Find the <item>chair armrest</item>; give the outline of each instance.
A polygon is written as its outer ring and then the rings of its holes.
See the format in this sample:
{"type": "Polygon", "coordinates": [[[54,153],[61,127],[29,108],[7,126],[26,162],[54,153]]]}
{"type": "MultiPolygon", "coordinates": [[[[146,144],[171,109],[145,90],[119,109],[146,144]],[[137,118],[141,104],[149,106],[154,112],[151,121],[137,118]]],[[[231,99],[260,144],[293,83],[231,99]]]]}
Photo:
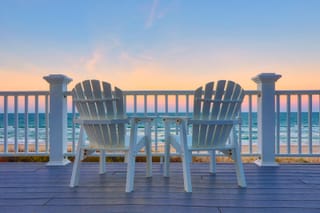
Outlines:
{"type": "Polygon", "coordinates": [[[135,123],[150,123],[154,121],[156,117],[154,116],[130,116],[129,118],[130,120],[134,120],[135,123]]]}
{"type": "Polygon", "coordinates": [[[183,121],[187,123],[188,124],[201,124],[214,125],[212,124],[221,125],[228,125],[228,124],[232,125],[241,123],[241,121],[240,119],[232,120],[211,120],[193,119],[189,118],[191,117],[179,116],[169,116],[165,117],[162,117],[164,122],[167,123],[176,123],[178,124],[182,122],[183,121]]]}
{"type": "Polygon", "coordinates": [[[183,121],[187,122],[192,118],[185,116],[166,116],[162,117],[162,118],[165,123],[176,123],[178,124],[182,122],[183,121]]]}

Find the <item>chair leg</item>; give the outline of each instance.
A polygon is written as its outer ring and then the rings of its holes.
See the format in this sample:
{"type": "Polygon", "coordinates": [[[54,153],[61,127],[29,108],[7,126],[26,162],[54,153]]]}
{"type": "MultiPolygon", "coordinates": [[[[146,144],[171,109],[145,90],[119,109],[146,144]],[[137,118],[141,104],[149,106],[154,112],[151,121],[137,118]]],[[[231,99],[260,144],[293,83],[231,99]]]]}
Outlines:
{"type": "Polygon", "coordinates": [[[133,154],[134,150],[130,150],[128,156],[127,172],[126,183],[126,192],[132,192],[134,188],[134,184],[135,162],[135,155],[133,154]]]}
{"type": "Polygon", "coordinates": [[[165,144],[164,157],[164,167],[163,176],[168,177],[170,176],[170,172],[169,174],[170,168],[170,142],[167,142],[167,140],[165,144]]]}
{"type": "Polygon", "coordinates": [[[233,151],[234,158],[236,171],[237,178],[238,184],[241,187],[245,188],[247,186],[246,182],[245,173],[244,175],[244,170],[241,158],[240,152],[238,148],[235,148],[233,151]]]}
{"type": "Polygon", "coordinates": [[[192,151],[188,149],[187,136],[187,124],[186,122],[182,120],[180,124],[180,136],[181,152],[180,152],[182,156],[183,172],[184,184],[184,188],[186,192],[192,192],[191,173],[190,169],[190,165],[192,158],[192,151]]]}
{"type": "Polygon", "coordinates": [[[210,154],[210,159],[209,172],[215,174],[216,172],[216,153],[215,150],[209,152],[210,154]]]}
{"type": "Polygon", "coordinates": [[[147,157],[146,155],[147,160],[146,158],[147,163],[146,176],[148,177],[152,177],[152,158],[151,145],[151,141],[147,140],[146,143],[146,151],[147,157]]]}
{"type": "Polygon", "coordinates": [[[74,162],[73,167],[71,178],[69,186],[72,187],[74,187],[78,185],[79,183],[80,167],[81,161],[84,157],[84,149],[80,148],[83,146],[85,139],[85,132],[83,127],[81,125],[79,139],[76,152],[75,154],[75,158],[74,162]]]}
{"type": "Polygon", "coordinates": [[[165,140],[164,161],[164,165],[163,176],[168,177],[169,177],[170,163],[170,146],[171,142],[170,131],[170,126],[168,122],[165,122],[165,140]]]}
{"type": "Polygon", "coordinates": [[[183,170],[184,184],[184,188],[186,192],[192,192],[191,173],[190,168],[190,162],[191,164],[190,158],[192,157],[191,152],[190,154],[188,150],[187,152],[184,152],[182,158],[183,170]]]}
{"type": "Polygon", "coordinates": [[[99,167],[99,174],[103,174],[106,173],[106,159],[105,150],[101,149],[100,152],[99,167]]]}
{"type": "Polygon", "coordinates": [[[83,150],[84,149],[78,149],[78,151],[76,153],[73,167],[70,183],[70,185],[68,186],[73,187],[78,186],[79,182],[80,168],[81,158],[83,150]]]}
{"type": "Polygon", "coordinates": [[[147,157],[146,162],[147,160],[147,164],[146,175],[148,177],[152,177],[152,158],[151,141],[151,126],[150,122],[147,122],[145,128],[145,146],[147,157]]]}

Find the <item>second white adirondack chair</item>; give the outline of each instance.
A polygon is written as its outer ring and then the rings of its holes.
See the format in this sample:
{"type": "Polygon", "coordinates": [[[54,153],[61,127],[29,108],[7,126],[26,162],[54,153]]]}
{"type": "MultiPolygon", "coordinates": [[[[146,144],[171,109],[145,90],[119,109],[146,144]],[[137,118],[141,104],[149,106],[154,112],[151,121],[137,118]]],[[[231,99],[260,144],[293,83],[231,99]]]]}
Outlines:
{"type": "Polygon", "coordinates": [[[113,92],[110,84],[106,82],[101,82],[97,80],[87,80],[77,84],[72,92],[74,102],[79,113],[79,118],[74,121],[80,125],[80,136],[76,152],[70,184],[70,187],[78,186],[79,181],[81,160],[88,155],[98,151],[100,155],[100,174],[105,173],[106,152],[122,152],[126,153],[128,163],[127,168],[126,188],[125,191],[129,192],[133,191],[134,185],[135,159],[138,152],[144,147],[147,155],[147,177],[152,176],[151,163],[152,163],[151,148],[151,125],[152,119],[144,118],[128,118],[125,111],[123,91],[116,87],[113,92]],[[145,134],[141,136],[137,134],[137,124],[140,122],[145,122],[145,134]],[[131,126],[130,134],[126,134],[126,126],[129,122],[131,126]],[[88,143],[85,140],[87,135],[88,143]]]}
{"type": "Polygon", "coordinates": [[[170,117],[164,118],[165,126],[165,159],[164,176],[169,176],[170,154],[170,145],[172,145],[181,156],[183,165],[184,188],[186,192],[192,192],[191,176],[190,169],[190,164],[192,160],[192,151],[209,151],[211,159],[210,164],[210,172],[215,174],[215,154],[216,150],[220,151],[226,155],[230,155],[235,163],[238,185],[241,187],[246,187],[246,181],[236,134],[234,130],[235,125],[240,123],[238,116],[244,95],[243,89],[237,84],[231,81],[219,80],[214,91],[214,82],[207,83],[204,90],[201,87],[194,91],[194,109],[192,119],[177,117],[170,117]],[[171,127],[173,122],[175,127],[178,125],[179,134],[172,134],[171,127]],[[192,134],[188,135],[187,132],[190,125],[192,126],[192,134]],[[229,142],[228,138],[231,138],[231,142],[229,142]]]}

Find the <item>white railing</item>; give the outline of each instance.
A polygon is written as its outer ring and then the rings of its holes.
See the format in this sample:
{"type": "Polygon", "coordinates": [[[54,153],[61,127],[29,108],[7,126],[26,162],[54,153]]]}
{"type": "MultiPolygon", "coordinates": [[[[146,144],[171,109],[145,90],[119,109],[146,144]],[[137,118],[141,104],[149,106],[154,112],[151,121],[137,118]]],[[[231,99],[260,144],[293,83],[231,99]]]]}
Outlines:
{"type": "Polygon", "coordinates": [[[276,143],[275,152],[277,156],[298,156],[302,157],[313,156],[320,156],[320,90],[301,90],[291,91],[282,91],[276,91],[276,120],[277,122],[275,135],[276,137],[276,143]]]}
{"type": "Polygon", "coordinates": [[[48,123],[49,119],[49,110],[48,106],[49,98],[49,92],[45,91],[16,91],[12,92],[0,92],[0,156],[32,155],[49,155],[49,144],[48,140],[49,134],[49,127],[48,123]]]}
{"type": "MultiPolygon", "coordinates": [[[[60,152],[62,156],[73,156],[78,138],[78,134],[79,128],[73,124],[72,119],[76,115],[76,111],[72,101],[71,92],[61,90],[61,94],[54,98],[66,99],[67,110],[66,120],[67,124],[67,131],[61,131],[62,135],[66,134],[66,143],[64,144],[60,141],[55,141],[54,144],[60,143],[64,146],[51,146],[49,142],[50,140],[49,104],[50,94],[48,91],[32,91],[0,92],[0,156],[41,155],[50,155],[51,159],[52,149],[55,152],[60,152]]],[[[267,134],[274,134],[275,140],[272,146],[272,140],[267,146],[274,147],[273,156],[299,156],[320,157],[320,90],[313,90],[293,91],[289,91],[276,91],[273,95],[275,102],[275,121],[274,132],[268,132],[267,134]]],[[[193,106],[193,90],[183,91],[178,90],[174,91],[156,90],[154,91],[124,91],[126,99],[127,112],[132,115],[151,115],[160,117],[164,115],[191,115],[193,106]]],[[[245,98],[242,107],[242,124],[238,129],[240,137],[239,142],[241,145],[242,155],[249,156],[263,156],[263,152],[269,148],[260,149],[267,144],[261,138],[264,132],[259,132],[258,123],[262,116],[259,113],[259,98],[264,95],[263,90],[253,90],[251,91],[245,91],[245,98]]],[[[164,139],[164,137],[161,119],[156,119],[153,128],[154,155],[162,155],[161,145],[164,139]]],[[[267,104],[265,107],[273,107],[267,104]]],[[[50,115],[55,119],[55,115],[50,115]]]]}
{"type": "MultiPolygon", "coordinates": [[[[0,156],[42,155],[49,155],[49,92],[45,91],[17,91],[15,92],[0,92],[0,156]]],[[[161,116],[168,115],[180,115],[184,116],[191,115],[193,106],[193,91],[169,90],[171,91],[159,90],[154,91],[124,91],[127,111],[130,115],[151,115],[160,118],[153,123],[153,138],[155,153],[161,152],[157,146],[164,140],[164,130],[161,126],[161,116]]],[[[249,143],[243,144],[243,155],[257,155],[256,149],[253,147],[257,139],[253,134],[253,121],[257,117],[253,115],[256,111],[252,100],[255,100],[258,93],[257,91],[247,91],[243,105],[243,111],[247,112],[242,114],[247,116],[247,127],[246,140],[249,143]]],[[[65,95],[68,100],[68,114],[67,149],[66,156],[74,155],[74,151],[78,140],[79,127],[74,125],[72,121],[76,114],[76,110],[72,100],[71,92],[66,92],[65,95]]],[[[240,135],[240,143],[243,142],[240,135]]]]}

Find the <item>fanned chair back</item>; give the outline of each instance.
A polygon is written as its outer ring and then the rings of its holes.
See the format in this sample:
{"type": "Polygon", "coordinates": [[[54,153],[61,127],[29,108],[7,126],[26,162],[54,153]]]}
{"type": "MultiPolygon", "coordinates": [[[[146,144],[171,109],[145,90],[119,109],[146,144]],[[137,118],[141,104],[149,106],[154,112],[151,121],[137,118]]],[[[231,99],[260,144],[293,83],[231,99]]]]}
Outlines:
{"type": "Polygon", "coordinates": [[[113,123],[108,124],[107,120],[123,119],[127,119],[127,117],[124,106],[124,99],[122,91],[116,86],[113,93],[110,83],[105,82],[101,82],[97,80],[85,80],[84,82],[78,83],[72,91],[74,100],[81,120],[83,121],[88,120],[105,121],[100,123],[96,122],[92,124],[89,122],[82,124],[85,131],[90,142],[90,148],[105,149],[120,149],[124,147],[125,139],[125,122],[113,123]]]}
{"type": "Polygon", "coordinates": [[[192,131],[192,148],[200,148],[200,149],[216,147],[224,147],[230,134],[235,122],[237,122],[239,113],[244,96],[244,92],[240,85],[232,81],[220,80],[215,86],[213,81],[206,84],[204,90],[200,86],[194,93],[194,110],[193,119],[198,121],[193,124],[192,131]],[[212,124],[209,123],[213,120],[212,124]]]}
{"type": "Polygon", "coordinates": [[[151,126],[152,118],[142,117],[144,118],[133,117],[129,118],[125,111],[123,91],[116,87],[113,92],[110,84],[106,82],[101,82],[98,80],[86,80],[77,84],[72,91],[75,104],[80,116],[73,122],[81,125],[80,131],[80,135],[75,157],[70,183],[70,187],[76,187],[79,183],[80,166],[82,159],[92,154],[99,154],[99,173],[103,175],[106,171],[106,154],[113,152],[118,153],[120,152],[124,154],[127,161],[127,171],[125,192],[129,192],[133,191],[134,187],[135,163],[138,152],[143,149],[146,153],[147,165],[147,176],[152,177],[152,164],[151,141],[151,126]],[[140,123],[144,124],[144,134],[138,134],[137,126],[140,123]],[[126,132],[126,126],[130,121],[130,132],[126,132]],[[85,143],[86,138],[85,135],[86,133],[89,144],[85,143]]]}
{"type": "Polygon", "coordinates": [[[237,135],[233,128],[240,123],[239,114],[244,96],[244,92],[240,85],[232,81],[220,80],[216,85],[212,82],[207,83],[204,89],[200,87],[194,91],[194,109],[192,118],[181,118],[177,117],[165,118],[165,137],[166,141],[165,148],[165,155],[164,176],[169,176],[170,154],[170,144],[179,153],[182,159],[183,168],[184,188],[186,192],[192,192],[191,174],[190,165],[192,161],[192,151],[208,151],[210,157],[209,170],[210,173],[216,173],[216,151],[220,151],[225,155],[230,156],[234,160],[236,171],[238,185],[241,187],[246,187],[246,181],[241,158],[240,148],[237,139],[237,135]],[[174,122],[179,128],[178,134],[172,134],[170,128],[170,123],[174,122]],[[191,125],[192,129],[192,133],[188,135],[187,128],[191,125]],[[230,140],[227,139],[231,136],[230,140]]]}

